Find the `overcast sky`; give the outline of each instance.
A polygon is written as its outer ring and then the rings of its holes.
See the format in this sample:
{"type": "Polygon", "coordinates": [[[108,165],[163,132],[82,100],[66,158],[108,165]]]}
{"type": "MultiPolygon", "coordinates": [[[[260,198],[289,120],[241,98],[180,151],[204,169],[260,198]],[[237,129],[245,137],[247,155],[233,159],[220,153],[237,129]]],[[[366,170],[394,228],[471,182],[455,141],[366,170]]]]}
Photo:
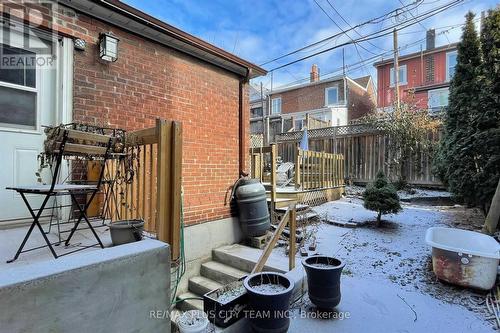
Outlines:
{"type": "MultiPolygon", "coordinates": [[[[313,0],[124,0],[129,4],[183,30],[218,46],[258,65],[283,54],[341,31],[313,0]]],[[[455,26],[463,23],[465,13],[470,10],[476,13],[479,20],[480,12],[498,5],[498,0],[465,0],[462,4],[400,31],[399,40],[402,55],[420,50],[420,42],[410,47],[405,46],[425,37],[425,29],[435,28],[438,35],[436,41],[437,46],[459,41],[462,26],[455,26]]],[[[328,0],[351,26],[361,23],[413,2],[413,0],[328,0]]],[[[310,68],[313,63],[317,63],[324,78],[327,73],[342,74],[335,71],[342,67],[342,47],[273,72],[273,88],[309,77],[310,68]]],[[[352,45],[345,48],[345,65],[353,64],[380,54],[385,53],[385,58],[389,57],[392,46],[392,34],[369,42],[364,42],[356,48],[352,45]]],[[[447,3],[452,0],[425,0],[411,12],[400,16],[399,21],[411,20],[415,16],[447,3]]],[[[392,26],[397,22],[393,19],[361,27],[349,33],[352,39],[392,26]]],[[[364,66],[355,66],[347,67],[349,76],[354,77],[371,75],[375,78],[376,73],[372,65],[375,60],[369,62],[364,66]]],[[[326,0],[316,0],[334,21],[345,31],[348,27],[326,0]]],[[[308,49],[291,57],[262,66],[268,70],[314,52],[308,49]]],[[[349,37],[343,36],[313,49],[317,51],[349,41],[349,37]]],[[[261,81],[267,88],[271,88],[271,75],[253,81],[257,84],[261,81]]]]}

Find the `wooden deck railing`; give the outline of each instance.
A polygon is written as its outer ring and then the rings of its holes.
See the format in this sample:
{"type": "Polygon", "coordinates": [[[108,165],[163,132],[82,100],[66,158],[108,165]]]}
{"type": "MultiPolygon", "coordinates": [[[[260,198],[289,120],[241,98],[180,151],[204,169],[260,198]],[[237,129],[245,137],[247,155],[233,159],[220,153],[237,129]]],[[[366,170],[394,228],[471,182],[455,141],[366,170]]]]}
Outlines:
{"type": "MultiPolygon", "coordinates": [[[[344,186],[344,159],[343,155],[312,151],[295,148],[294,175],[294,179],[295,189],[306,190],[337,187],[338,186],[344,186]]],[[[271,197],[276,197],[276,183],[277,177],[276,172],[277,168],[276,161],[278,157],[278,146],[274,144],[268,147],[250,148],[251,166],[251,177],[259,179],[263,182],[270,182],[274,191],[271,191],[271,197]],[[268,178],[266,174],[270,175],[268,178]]]]}
{"type": "Polygon", "coordinates": [[[344,164],[343,156],[338,154],[332,154],[298,149],[295,162],[295,188],[305,190],[343,186],[344,182],[343,172],[344,164]]]}
{"type": "Polygon", "coordinates": [[[171,256],[174,261],[180,254],[181,189],[182,147],[182,124],[178,122],[157,119],[155,127],[135,131],[127,133],[126,146],[127,157],[119,160],[109,161],[106,172],[109,183],[105,187],[105,193],[110,193],[110,198],[105,201],[103,209],[105,216],[113,221],[121,219],[143,219],[145,223],[145,230],[156,235],[159,240],[169,243],[171,247],[171,256]]]}

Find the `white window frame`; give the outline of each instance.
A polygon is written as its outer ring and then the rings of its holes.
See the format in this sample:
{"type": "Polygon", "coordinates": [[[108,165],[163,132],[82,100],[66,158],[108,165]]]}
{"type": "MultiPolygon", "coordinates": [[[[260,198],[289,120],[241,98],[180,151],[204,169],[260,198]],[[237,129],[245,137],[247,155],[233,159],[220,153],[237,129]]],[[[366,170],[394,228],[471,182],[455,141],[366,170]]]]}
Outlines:
{"type": "MultiPolygon", "coordinates": [[[[449,56],[452,55],[458,55],[457,50],[455,50],[446,53],[446,82],[452,81],[451,80],[449,69],[450,65],[449,60],[449,56]]],[[[456,68],[456,64],[455,62],[455,66],[456,68]]],[[[457,60],[458,62],[458,59],[457,60]]]]}
{"type": "Polygon", "coordinates": [[[329,87],[325,88],[325,106],[330,106],[339,105],[339,91],[338,86],[331,86],[333,87],[329,87]],[[328,94],[330,90],[336,90],[337,100],[335,104],[330,104],[328,101],[328,94]]]}
{"type": "Polygon", "coordinates": [[[271,98],[271,115],[276,115],[281,114],[282,105],[282,101],[281,97],[271,98]],[[276,112],[274,103],[275,101],[279,101],[279,110],[280,111],[276,112]]]}
{"type": "Polygon", "coordinates": [[[449,100],[449,88],[439,88],[441,89],[437,89],[429,90],[428,93],[428,108],[431,109],[436,109],[441,108],[441,109],[447,106],[448,106],[449,100]],[[431,99],[430,96],[433,93],[439,93],[444,91],[448,91],[448,102],[446,105],[432,106],[430,104],[431,99]]]}
{"type": "MultiPolygon", "coordinates": [[[[14,89],[23,91],[32,92],[36,94],[35,99],[35,113],[36,123],[34,128],[30,128],[29,126],[26,126],[15,124],[0,123],[0,131],[9,132],[27,133],[36,134],[42,134],[42,131],[40,123],[41,114],[39,97],[40,95],[40,74],[41,76],[40,70],[37,65],[35,76],[35,87],[31,87],[17,84],[15,84],[0,80],[0,86],[14,89]]],[[[11,46],[23,49],[23,45],[21,45],[11,40],[10,46],[11,46]]]]}
{"type": "MultiPolygon", "coordinates": [[[[405,79],[406,80],[402,81],[401,77],[402,76],[398,77],[399,82],[398,83],[399,86],[408,84],[407,65],[405,64],[406,65],[401,65],[398,67],[400,72],[402,69],[405,74],[405,79]]],[[[394,87],[395,84],[394,67],[391,67],[390,70],[390,87],[394,87]]]]}

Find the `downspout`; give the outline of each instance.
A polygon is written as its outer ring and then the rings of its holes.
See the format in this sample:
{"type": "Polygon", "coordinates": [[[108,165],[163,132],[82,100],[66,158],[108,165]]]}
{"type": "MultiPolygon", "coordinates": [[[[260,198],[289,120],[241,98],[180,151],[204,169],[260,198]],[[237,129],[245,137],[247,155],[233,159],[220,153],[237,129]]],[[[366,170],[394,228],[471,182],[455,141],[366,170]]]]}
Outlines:
{"type": "Polygon", "coordinates": [[[245,170],[245,143],[246,137],[244,129],[246,125],[245,122],[244,107],[244,100],[243,102],[244,93],[243,92],[244,86],[249,80],[250,72],[248,68],[247,71],[246,76],[240,78],[239,83],[239,177],[245,177],[249,175],[245,170]]]}

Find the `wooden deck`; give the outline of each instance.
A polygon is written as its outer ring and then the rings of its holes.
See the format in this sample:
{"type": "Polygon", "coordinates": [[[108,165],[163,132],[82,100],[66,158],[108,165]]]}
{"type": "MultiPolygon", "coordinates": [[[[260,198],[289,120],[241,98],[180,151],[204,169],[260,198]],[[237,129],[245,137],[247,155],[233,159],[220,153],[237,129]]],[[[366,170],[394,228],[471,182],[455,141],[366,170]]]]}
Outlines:
{"type": "MultiPolygon", "coordinates": [[[[275,209],[288,207],[292,203],[299,203],[306,204],[310,206],[314,206],[329,201],[338,200],[344,192],[344,185],[340,186],[328,187],[304,190],[296,189],[294,186],[278,187],[276,189],[275,209]]],[[[267,190],[266,189],[268,203],[271,203],[271,183],[263,183],[267,190]]]]}

